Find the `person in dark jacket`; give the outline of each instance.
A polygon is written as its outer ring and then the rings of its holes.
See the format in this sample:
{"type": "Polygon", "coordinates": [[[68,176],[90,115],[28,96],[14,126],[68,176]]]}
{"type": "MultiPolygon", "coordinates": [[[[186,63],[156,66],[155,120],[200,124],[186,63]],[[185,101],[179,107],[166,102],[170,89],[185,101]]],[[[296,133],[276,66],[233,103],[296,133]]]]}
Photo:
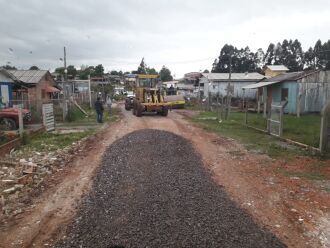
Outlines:
{"type": "Polygon", "coordinates": [[[97,97],[97,99],[94,105],[96,111],[97,117],[97,121],[98,123],[102,123],[103,121],[103,113],[104,109],[103,104],[100,97],[97,97]]]}

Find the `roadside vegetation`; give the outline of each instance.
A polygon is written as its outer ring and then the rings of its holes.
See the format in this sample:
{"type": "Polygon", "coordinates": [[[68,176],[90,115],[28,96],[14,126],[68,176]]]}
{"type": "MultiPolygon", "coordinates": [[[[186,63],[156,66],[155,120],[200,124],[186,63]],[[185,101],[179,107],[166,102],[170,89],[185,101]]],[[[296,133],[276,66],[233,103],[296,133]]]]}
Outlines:
{"type": "MultiPolygon", "coordinates": [[[[62,133],[54,132],[45,133],[39,134],[35,136],[31,139],[27,138],[28,141],[26,145],[24,145],[19,149],[24,153],[29,151],[48,152],[55,151],[59,149],[62,149],[76,142],[97,132],[98,127],[102,126],[96,123],[96,115],[95,111],[91,110],[87,110],[88,116],[84,114],[77,108],[73,108],[69,111],[68,116],[69,116],[67,122],[57,124],[56,126],[61,129],[63,128],[67,129],[67,128],[75,130],[77,127],[80,130],[76,131],[70,131],[62,133]]],[[[115,122],[119,118],[120,108],[112,108],[110,115],[105,109],[103,119],[105,123],[110,122],[115,122]]]]}
{"type": "MultiPolygon", "coordinates": [[[[207,130],[218,133],[226,137],[234,139],[244,144],[247,149],[266,154],[273,158],[281,158],[290,159],[297,155],[302,155],[307,153],[307,152],[281,141],[275,137],[266,134],[243,125],[244,121],[244,113],[234,112],[230,114],[230,119],[220,121],[216,119],[217,114],[213,112],[202,112],[194,117],[193,117],[192,121],[207,130]]],[[[265,129],[266,124],[261,115],[253,114],[249,114],[249,125],[262,129],[265,129]]]]}

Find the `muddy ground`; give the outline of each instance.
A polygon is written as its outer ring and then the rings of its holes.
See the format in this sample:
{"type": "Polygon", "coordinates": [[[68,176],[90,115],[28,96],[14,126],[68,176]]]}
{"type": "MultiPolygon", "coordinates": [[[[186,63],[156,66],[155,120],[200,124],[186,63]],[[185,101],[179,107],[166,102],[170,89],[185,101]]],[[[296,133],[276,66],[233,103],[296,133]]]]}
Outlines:
{"type": "Polygon", "coordinates": [[[0,232],[1,247],[42,247],[54,244],[56,240],[65,236],[65,229],[74,217],[82,197],[89,192],[96,170],[99,166],[104,152],[109,145],[125,135],[134,131],[147,128],[152,129],[166,130],[183,137],[190,141],[201,157],[203,165],[209,170],[215,182],[222,187],[236,204],[247,211],[258,225],[269,230],[285,244],[290,247],[329,247],[330,233],[329,214],[330,198],[328,193],[322,191],[310,182],[302,178],[290,177],[275,172],[277,168],[300,165],[306,162],[306,158],[297,157],[293,162],[285,163],[280,160],[274,160],[265,155],[256,154],[249,152],[241,145],[236,142],[208,132],[191,124],[186,118],[192,113],[188,111],[171,111],[168,117],[152,116],[145,116],[138,118],[123,110],[123,118],[105,130],[86,147],[82,155],[73,160],[64,170],[57,174],[44,193],[32,200],[32,208],[27,212],[17,215],[15,222],[2,226],[0,232]]]}

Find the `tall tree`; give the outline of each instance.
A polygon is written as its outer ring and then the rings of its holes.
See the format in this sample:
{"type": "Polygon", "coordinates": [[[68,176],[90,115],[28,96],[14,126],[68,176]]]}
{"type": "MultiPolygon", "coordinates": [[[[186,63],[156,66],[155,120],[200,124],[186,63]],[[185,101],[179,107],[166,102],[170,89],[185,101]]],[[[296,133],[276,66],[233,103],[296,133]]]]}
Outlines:
{"type": "Polygon", "coordinates": [[[102,77],[104,74],[104,68],[102,64],[100,64],[96,66],[93,74],[91,75],[98,77],[102,77]]]}
{"type": "Polygon", "coordinates": [[[264,65],[264,59],[265,55],[263,49],[261,48],[260,47],[254,55],[255,67],[256,65],[256,71],[261,72],[263,67],[264,67],[265,63],[264,65]]]}
{"type": "Polygon", "coordinates": [[[138,68],[137,73],[140,74],[147,74],[146,69],[147,66],[144,61],[144,59],[143,57],[138,68]]]}
{"type": "Polygon", "coordinates": [[[303,70],[304,66],[303,50],[302,49],[301,44],[296,38],[294,41],[290,40],[289,45],[289,54],[286,55],[286,63],[282,63],[285,65],[289,68],[290,71],[299,71],[303,70]]]}
{"type": "Polygon", "coordinates": [[[69,65],[67,68],[68,79],[69,78],[73,79],[75,78],[77,74],[77,69],[73,66],[75,65],[69,65]]]}
{"type": "Polygon", "coordinates": [[[314,64],[315,62],[314,67],[316,68],[320,68],[321,66],[320,56],[321,52],[323,49],[322,43],[320,39],[316,42],[316,43],[314,47],[314,50],[313,50],[315,57],[314,64]]]}
{"type": "Polygon", "coordinates": [[[225,44],[221,50],[218,58],[218,62],[215,68],[214,67],[214,72],[223,73],[228,73],[231,66],[232,70],[236,67],[237,59],[237,48],[231,45],[225,44]]]}
{"type": "Polygon", "coordinates": [[[146,67],[146,74],[153,75],[158,75],[158,72],[153,68],[146,67]]]}
{"type": "Polygon", "coordinates": [[[41,70],[36,66],[34,65],[30,67],[29,70],[41,70]]]}
{"type": "Polygon", "coordinates": [[[0,68],[3,68],[7,70],[16,70],[18,69],[14,66],[11,66],[7,64],[8,65],[0,66],[0,68]]]}
{"type": "Polygon", "coordinates": [[[265,55],[264,58],[264,64],[267,65],[273,65],[275,61],[275,45],[272,43],[270,43],[267,50],[265,55]]]}
{"type": "Polygon", "coordinates": [[[164,82],[173,80],[173,75],[172,77],[171,72],[167,67],[166,68],[164,64],[163,66],[159,73],[161,81],[163,81],[164,82]]]}
{"type": "Polygon", "coordinates": [[[305,69],[310,69],[314,68],[314,65],[315,55],[312,47],[310,47],[304,54],[304,63],[305,69]]]}

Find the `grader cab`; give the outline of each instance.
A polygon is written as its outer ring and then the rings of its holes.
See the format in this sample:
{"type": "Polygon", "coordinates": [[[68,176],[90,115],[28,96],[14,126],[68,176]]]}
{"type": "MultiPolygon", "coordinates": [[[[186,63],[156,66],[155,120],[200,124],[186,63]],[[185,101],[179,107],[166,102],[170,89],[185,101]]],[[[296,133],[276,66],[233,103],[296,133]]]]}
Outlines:
{"type": "Polygon", "coordinates": [[[139,117],[142,116],[143,112],[154,112],[163,116],[168,116],[168,109],[169,105],[164,99],[164,92],[161,88],[157,88],[158,79],[158,75],[143,75],[139,74],[137,76],[135,94],[135,98],[133,102],[133,114],[139,117]]]}

